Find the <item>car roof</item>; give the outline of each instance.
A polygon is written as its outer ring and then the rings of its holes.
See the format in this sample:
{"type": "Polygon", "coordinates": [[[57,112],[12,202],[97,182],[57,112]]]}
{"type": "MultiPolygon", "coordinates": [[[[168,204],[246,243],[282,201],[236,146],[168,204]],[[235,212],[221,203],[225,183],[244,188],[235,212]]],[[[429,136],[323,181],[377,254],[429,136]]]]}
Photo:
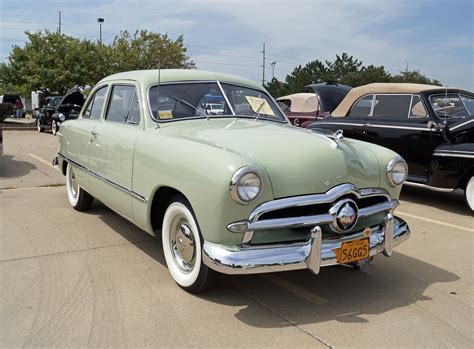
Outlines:
{"type": "Polygon", "coordinates": [[[291,100],[290,111],[293,112],[314,112],[318,110],[318,104],[317,97],[315,93],[297,93],[277,98],[277,101],[286,100],[291,100]]]}
{"type": "MultiPolygon", "coordinates": [[[[195,69],[161,69],[160,74],[160,82],[164,83],[171,82],[194,81],[218,81],[223,82],[247,86],[261,90],[263,90],[262,86],[254,81],[237,76],[234,75],[195,69]]],[[[158,82],[158,69],[153,69],[151,70],[140,70],[123,72],[111,75],[101,80],[100,83],[118,80],[134,80],[145,86],[149,86],[158,82]]]]}
{"type": "MultiPolygon", "coordinates": [[[[447,87],[425,84],[403,83],[373,83],[357,87],[352,89],[330,115],[337,117],[342,117],[346,116],[355,101],[368,94],[385,94],[396,93],[400,94],[403,93],[410,94],[419,93],[427,91],[446,91],[447,87]]],[[[447,88],[452,90],[454,88],[447,88]]]]}

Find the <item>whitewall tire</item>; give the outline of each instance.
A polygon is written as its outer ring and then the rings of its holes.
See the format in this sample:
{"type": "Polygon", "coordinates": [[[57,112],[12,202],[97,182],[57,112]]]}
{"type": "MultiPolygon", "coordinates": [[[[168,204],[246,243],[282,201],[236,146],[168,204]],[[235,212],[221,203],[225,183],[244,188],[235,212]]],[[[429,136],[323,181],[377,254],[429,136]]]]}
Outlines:
{"type": "Polygon", "coordinates": [[[40,118],[37,118],[37,128],[38,132],[44,132],[44,129],[42,128],[40,118]]]}
{"type": "Polygon", "coordinates": [[[202,261],[202,242],[198,225],[188,202],[184,197],[178,196],[172,199],[164,215],[162,230],[162,241],[164,254],[167,266],[171,275],[177,284],[188,292],[195,293],[203,292],[211,286],[215,278],[215,272],[207,267],[202,261]]]}
{"type": "Polygon", "coordinates": [[[470,180],[467,182],[466,187],[464,191],[465,196],[465,200],[468,206],[471,210],[472,211],[474,211],[474,176],[471,176],[470,180]]]}
{"type": "Polygon", "coordinates": [[[79,184],[77,178],[75,174],[76,169],[68,162],[66,172],[66,186],[68,199],[71,206],[77,210],[81,211],[89,209],[92,203],[93,197],[84,190],[79,184]]]}
{"type": "Polygon", "coordinates": [[[57,133],[57,124],[56,120],[52,120],[51,129],[53,135],[56,135],[57,133]]]}

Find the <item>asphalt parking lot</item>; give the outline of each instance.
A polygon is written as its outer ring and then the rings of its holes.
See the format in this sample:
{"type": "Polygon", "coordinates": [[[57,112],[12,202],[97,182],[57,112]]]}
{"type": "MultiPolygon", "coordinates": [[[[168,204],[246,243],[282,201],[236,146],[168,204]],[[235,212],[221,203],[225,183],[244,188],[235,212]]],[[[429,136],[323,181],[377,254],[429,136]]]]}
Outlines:
{"type": "Polygon", "coordinates": [[[346,267],[325,267],[317,277],[306,271],[238,277],[222,276],[217,288],[203,295],[195,296],[182,291],[173,281],[166,268],[160,241],[148,235],[97,201],[89,212],[80,213],[70,208],[66,195],[63,176],[50,163],[57,150],[57,139],[50,134],[31,131],[4,131],[4,154],[0,161],[0,342],[2,347],[42,346],[47,347],[139,347],[143,346],[180,347],[352,347],[473,347],[474,343],[474,252],[474,219],[465,206],[460,193],[442,194],[415,188],[404,188],[397,214],[409,222],[413,236],[398,248],[390,259],[380,255],[357,271],[346,267]]]}

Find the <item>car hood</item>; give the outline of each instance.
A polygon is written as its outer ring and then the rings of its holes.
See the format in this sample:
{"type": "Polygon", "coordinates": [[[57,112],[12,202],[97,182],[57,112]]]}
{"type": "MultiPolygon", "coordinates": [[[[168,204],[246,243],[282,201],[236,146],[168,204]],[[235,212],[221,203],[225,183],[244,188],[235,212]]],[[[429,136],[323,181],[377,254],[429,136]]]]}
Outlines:
{"type": "Polygon", "coordinates": [[[337,144],[326,136],[308,130],[271,122],[239,119],[212,119],[208,120],[197,120],[168,123],[162,129],[176,137],[202,143],[244,156],[250,164],[254,164],[266,171],[269,177],[275,198],[309,194],[325,191],[338,184],[349,182],[353,183],[359,187],[380,187],[380,166],[379,161],[374,151],[375,146],[363,142],[346,139],[337,144]]]}
{"type": "Polygon", "coordinates": [[[73,104],[81,106],[84,104],[84,97],[80,90],[77,88],[73,88],[66,93],[58,105],[56,109],[63,105],[69,104],[73,104]]]}

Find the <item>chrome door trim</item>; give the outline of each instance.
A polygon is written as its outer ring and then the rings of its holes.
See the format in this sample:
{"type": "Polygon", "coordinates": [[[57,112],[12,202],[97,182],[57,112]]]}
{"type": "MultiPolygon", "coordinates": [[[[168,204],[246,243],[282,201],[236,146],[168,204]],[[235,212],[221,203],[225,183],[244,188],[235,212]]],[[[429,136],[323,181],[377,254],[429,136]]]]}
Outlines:
{"type": "Polygon", "coordinates": [[[453,153],[442,151],[437,152],[433,153],[433,156],[453,157],[464,158],[473,158],[474,160],[474,153],[468,153],[464,154],[460,153],[453,153]]]}
{"type": "Polygon", "coordinates": [[[70,163],[74,166],[84,171],[98,179],[112,186],[121,191],[130,195],[137,200],[144,203],[148,201],[147,197],[144,196],[113,181],[95,172],[67,157],[60,153],[57,155],[62,158],[66,161],[70,163]]]}
{"type": "Polygon", "coordinates": [[[420,183],[410,182],[407,181],[403,184],[406,185],[416,187],[425,188],[433,191],[444,192],[451,192],[455,190],[454,188],[442,188],[431,186],[424,184],[420,183]]]}

